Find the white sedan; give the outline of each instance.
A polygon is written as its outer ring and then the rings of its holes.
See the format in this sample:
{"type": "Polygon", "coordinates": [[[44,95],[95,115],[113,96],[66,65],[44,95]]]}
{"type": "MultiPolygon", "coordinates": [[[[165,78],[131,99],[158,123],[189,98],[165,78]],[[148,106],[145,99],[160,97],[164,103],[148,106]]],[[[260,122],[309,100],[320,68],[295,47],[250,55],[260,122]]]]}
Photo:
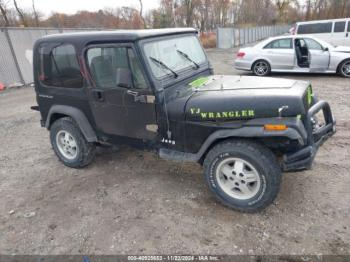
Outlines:
{"type": "Polygon", "coordinates": [[[350,77],[350,47],[342,46],[334,46],[324,41],[310,36],[301,35],[289,36],[284,36],[269,38],[252,47],[248,47],[240,49],[235,60],[235,68],[239,70],[246,70],[251,71],[258,76],[265,76],[273,72],[285,72],[308,73],[338,73],[345,77],[350,77]]]}

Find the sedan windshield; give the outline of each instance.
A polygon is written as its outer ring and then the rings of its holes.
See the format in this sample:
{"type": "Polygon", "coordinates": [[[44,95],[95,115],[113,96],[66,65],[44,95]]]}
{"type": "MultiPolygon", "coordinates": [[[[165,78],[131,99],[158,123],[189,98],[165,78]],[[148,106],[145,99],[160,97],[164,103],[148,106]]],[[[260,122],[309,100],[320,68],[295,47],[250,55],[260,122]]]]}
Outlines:
{"type": "Polygon", "coordinates": [[[323,47],[327,47],[331,49],[337,47],[333,45],[320,39],[314,39],[317,40],[323,47]]]}
{"type": "Polygon", "coordinates": [[[172,71],[175,76],[176,76],[178,72],[184,69],[191,68],[194,70],[198,69],[199,65],[206,61],[206,57],[204,52],[196,36],[192,35],[190,36],[185,36],[168,39],[150,42],[144,45],[144,52],[153,73],[156,78],[161,78],[167,75],[172,71]]]}

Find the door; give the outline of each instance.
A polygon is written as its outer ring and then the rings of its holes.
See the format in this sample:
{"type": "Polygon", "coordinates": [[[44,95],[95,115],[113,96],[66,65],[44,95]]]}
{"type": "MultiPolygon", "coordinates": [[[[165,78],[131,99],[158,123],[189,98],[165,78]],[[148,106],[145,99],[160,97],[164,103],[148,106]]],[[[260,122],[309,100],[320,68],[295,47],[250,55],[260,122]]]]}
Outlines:
{"type": "Polygon", "coordinates": [[[345,37],[344,45],[349,46],[350,46],[350,20],[348,20],[347,23],[347,28],[346,32],[345,37]]]}
{"type": "Polygon", "coordinates": [[[310,72],[318,72],[316,71],[322,72],[328,70],[329,66],[330,58],[330,54],[328,50],[325,50],[323,46],[315,40],[310,38],[304,38],[304,40],[307,46],[310,56],[310,72]]]}
{"type": "Polygon", "coordinates": [[[331,41],[330,42],[334,45],[345,45],[344,40],[346,39],[346,35],[348,34],[346,31],[346,20],[342,21],[338,21],[334,23],[334,27],[331,41]]]}
{"type": "Polygon", "coordinates": [[[282,39],[274,40],[268,44],[264,47],[264,55],[271,63],[271,69],[274,70],[285,70],[292,69],[294,66],[294,56],[295,56],[293,48],[293,42],[291,38],[284,38],[282,39]]]}
{"type": "Polygon", "coordinates": [[[106,135],[119,136],[149,140],[155,138],[157,133],[155,99],[154,95],[146,78],[138,58],[132,45],[98,45],[90,47],[87,51],[86,57],[91,79],[93,83],[90,93],[92,111],[98,129],[106,135]],[[125,72],[129,72],[130,80],[126,82],[121,81],[125,76],[125,72]],[[124,73],[123,77],[119,75],[122,70],[124,73]]]}

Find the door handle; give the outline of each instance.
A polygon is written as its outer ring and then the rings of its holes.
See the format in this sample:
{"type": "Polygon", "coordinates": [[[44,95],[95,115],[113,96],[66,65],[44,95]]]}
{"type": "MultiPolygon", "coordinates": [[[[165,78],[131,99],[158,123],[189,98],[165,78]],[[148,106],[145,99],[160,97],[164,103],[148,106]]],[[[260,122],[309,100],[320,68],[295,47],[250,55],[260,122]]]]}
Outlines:
{"type": "Polygon", "coordinates": [[[92,93],[93,91],[93,96],[96,101],[104,101],[104,92],[100,90],[93,90],[92,93]]]}
{"type": "Polygon", "coordinates": [[[131,95],[135,97],[136,97],[140,94],[139,93],[134,91],[128,90],[127,89],[127,94],[131,95]]]}
{"type": "Polygon", "coordinates": [[[127,90],[127,92],[126,93],[133,96],[134,98],[134,102],[147,103],[147,96],[145,95],[139,95],[139,93],[135,91],[127,90]]]}
{"type": "Polygon", "coordinates": [[[346,37],[350,36],[349,35],[348,31],[346,34],[346,37]]]}

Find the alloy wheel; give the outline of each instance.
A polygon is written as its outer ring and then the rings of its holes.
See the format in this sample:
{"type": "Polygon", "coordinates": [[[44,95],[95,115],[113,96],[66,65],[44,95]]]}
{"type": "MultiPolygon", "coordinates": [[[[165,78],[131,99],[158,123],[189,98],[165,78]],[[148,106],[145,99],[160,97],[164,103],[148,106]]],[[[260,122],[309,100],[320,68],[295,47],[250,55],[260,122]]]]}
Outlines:
{"type": "Polygon", "coordinates": [[[78,148],[77,143],[74,137],[69,132],[65,130],[62,130],[57,133],[56,137],[56,141],[57,147],[59,151],[66,159],[71,160],[75,159],[77,156],[78,152],[78,148]]]}
{"type": "Polygon", "coordinates": [[[254,66],[254,73],[259,76],[263,76],[267,74],[269,69],[269,65],[265,62],[264,61],[261,61],[257,62],[254,66]]]}
{"type": "Polygon", "coordinates": [[[247,161],[240,158],[226,158],[219,163],[216,170],[216,178],[221,189],[228,195],[233,198],[244,200],[249,199],[255,196],[258,192],[260,188],[261,183],[261,179],[257,171],[252,164],[247,161]]]}
{"type": "Polygon", "coordinates": [[[343,74],[347,76],[350,76],[350,61],[347,62],[343,64],[341,69],[343,74]]]}

